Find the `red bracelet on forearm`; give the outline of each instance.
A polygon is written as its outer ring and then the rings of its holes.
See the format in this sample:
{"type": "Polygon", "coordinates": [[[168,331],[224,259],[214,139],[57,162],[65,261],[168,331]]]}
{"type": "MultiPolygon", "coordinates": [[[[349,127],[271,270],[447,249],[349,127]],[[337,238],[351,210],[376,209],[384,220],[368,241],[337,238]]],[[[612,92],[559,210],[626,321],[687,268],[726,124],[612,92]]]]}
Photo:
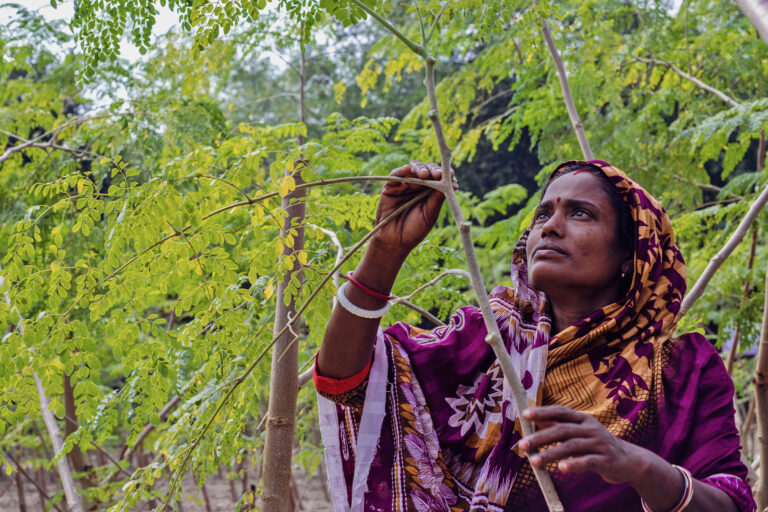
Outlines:
{"type": "Polygon", "coordinates": [[[369,295],[380,300],[387,301],[387,302],[393,299],[395,297],[392,295],[385,295],[381,293],[371,289],[353,277],[353,271],[349,271],[346,276],[350,283],[351,283],[357,288],[369,295]]]}

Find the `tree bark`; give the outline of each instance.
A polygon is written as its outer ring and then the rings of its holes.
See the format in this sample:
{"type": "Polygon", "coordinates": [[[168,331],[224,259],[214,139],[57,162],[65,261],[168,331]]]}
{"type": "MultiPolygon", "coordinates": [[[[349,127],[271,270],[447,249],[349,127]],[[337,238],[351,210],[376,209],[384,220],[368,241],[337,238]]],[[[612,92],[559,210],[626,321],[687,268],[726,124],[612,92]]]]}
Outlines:
{"type": "Polygon", "coordinates": [[[47,496],[46,484],[45,477],[45,471],[40,467],[36,472],[35,477],[37,482],[37,486],[40,502],[40,507],[42,512],[47,512],[46,502],[48,501],[47,496]]]}
{"type": "Polygon", "coordinates": [[[754,381],[755,387],[755,399],[758,442],[758,451],[762,467],[760,472],[758,489],[755,496],[760,512],[768,506],[768,462],[768,416],[768,269],[767,269],[764,307],[761,337],[757,359],[754,381]]]}
{"type": "MultiPolygon", "coordinates": [[[[268,414],[264,452],[262,501],[264,510],[268,512],[285,510],[290,497],[291,466],[298,386],[298,337],[299,323],[298,321],[277,340],[273,347],[268,414]]],[[[283,228],[283,236],[287,236],[292,229],[296,231],[293,247],[284,247],[283,257],[294,255],[293,265],[277,287],[274,333],[278,334],[296,315],[296,303],[293,296],[288,297],[291,279],[303,281],[302,267],[295,255],[304,248],[304,225],[306,214],[304,198],[306,194],[305,189],[296,189],[282,199],[282,208],[288,213],[283,228]]],[[[300,122],[305,123],[304,89],[305,85],[305,52],[303,48],[300,53],[300,89],[299,116],[300,122]]],[[[302,182],[300,172],[305,163],[300,158],[294,178],[297,184],[302,182]]],[[[299,146],[303,145],[303,137],[299,136],[299,146]]]]}

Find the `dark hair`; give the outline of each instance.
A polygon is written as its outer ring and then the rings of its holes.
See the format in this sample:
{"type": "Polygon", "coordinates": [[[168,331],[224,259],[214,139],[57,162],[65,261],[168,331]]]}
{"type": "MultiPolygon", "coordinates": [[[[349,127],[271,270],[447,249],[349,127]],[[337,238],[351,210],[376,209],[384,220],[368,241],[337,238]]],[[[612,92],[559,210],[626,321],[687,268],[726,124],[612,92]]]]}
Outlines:
{"type": "Polygon", "coordinates": [[[545,186],[542,195],[544,194],[551,183],[562,176],[576,172],[587,172],[598,178],[602,189],[608,196],[611,204],[617,216],[616,235],[617,242],[619,247],[628,249],[634,255],[634,223],[630,207],[623,199],[606,174],[596,166],[585,162],[573,162],[560,169],[557,174],[551,177],[545,186]]]}

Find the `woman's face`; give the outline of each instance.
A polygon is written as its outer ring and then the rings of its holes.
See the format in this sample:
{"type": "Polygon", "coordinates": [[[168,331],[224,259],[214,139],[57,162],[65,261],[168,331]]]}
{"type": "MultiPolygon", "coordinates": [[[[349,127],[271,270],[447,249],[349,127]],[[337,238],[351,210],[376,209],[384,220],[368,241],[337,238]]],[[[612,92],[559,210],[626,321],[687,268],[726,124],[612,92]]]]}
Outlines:
{"type": "Polygon", "coordinates": [[[529,235],[526,246],[529,279],[532,286],[546,293],[551,300],[556,300],[562,295],[601,298],[608,304],[618,299],[622,266],[631,268],[631,249],[617,247],[617,214],[608,195],[603,189],[598,178],[588,172],[575,172],[563,176],[550,183],[534,216],[534,223],[529,235]]]}

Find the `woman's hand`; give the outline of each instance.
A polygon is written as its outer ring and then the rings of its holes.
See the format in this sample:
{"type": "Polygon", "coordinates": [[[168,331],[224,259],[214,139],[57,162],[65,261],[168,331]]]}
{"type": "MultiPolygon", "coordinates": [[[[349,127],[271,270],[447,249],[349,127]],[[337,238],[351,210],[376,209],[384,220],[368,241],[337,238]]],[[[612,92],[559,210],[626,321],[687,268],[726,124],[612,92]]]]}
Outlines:
{"type": "Polygon", "coordinates": [[[531,464],[536,467],[543,467],[547,464],[556,462],[560,471],[564,473],[575,473],[589,471],[598,473],[608,483],[635,483],[648,467],[649,460],[645,455],[646,450],[621,439],[610,433],[600,422],[590,415],[578,412],[564,406],[545,406],[529,409],[524,412],[524,417],[534,422],[541,429],[526,437],[520,443],[521,449],[534,454],[530,458],[531,464]],[[537,453],[541,447],[554,443],[560,443],[537,453]]]}
{"type": "MultiPolygon", "coordinates": [[[[435,224],[445,197],[443,193],[433,189],[431,193],[399,215],[376,233],[372,241],[379,247],[404,259],[426,236],[435,224]]],[[[384,186],[377,209],[376,219],[378,223],[403,204],[424,191],[426,187],[421,185],[396,181],[387,181],[384,186]]],[[[438,181],[442,179],[442,170],[436,163],[412,162],[391,172],[390,176],[394,176],[438,181]]],[[[454,190],[458,187],[454,183],[454,190]]]]}
{"type": "MultiPolygon", "coordinates": [[[[562,473],[596,472],[608,483],[629,483],[652,510],[671,510],[681,501],[685,487],[684,477],[676,468],[653,452],[618,438],[612,434],[591,415],[577,412],[565,406],[545,406],[528,409],[522,415],[533,422],[541,429],[520,441],[520,447],[532,455],[529,460],[534,467],[541,467],[555,462],[562,473]],[[560,443],[537,453],[542,447],[554,443],[560,443]]],[[[732,499],[722,490],[694,479],[693,499],[686,510],[697,511],[727,511],[736,512],[737,508],[732,499]]]]}

